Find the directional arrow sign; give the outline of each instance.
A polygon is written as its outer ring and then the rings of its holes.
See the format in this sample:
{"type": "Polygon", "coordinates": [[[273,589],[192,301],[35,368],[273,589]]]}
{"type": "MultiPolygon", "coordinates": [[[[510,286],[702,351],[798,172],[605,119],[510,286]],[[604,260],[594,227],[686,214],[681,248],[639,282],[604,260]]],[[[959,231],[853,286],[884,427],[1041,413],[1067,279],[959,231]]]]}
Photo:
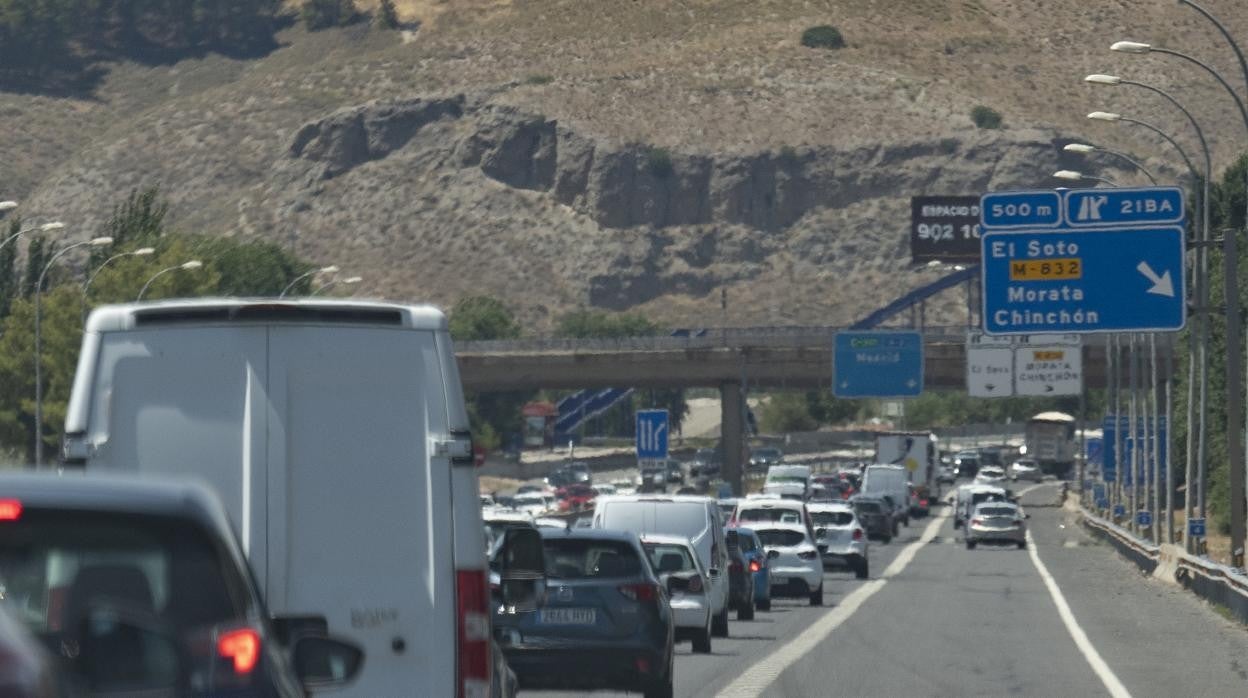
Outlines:
{"type": "Polygon", "coordinates": [[[876,397],[913,397],[921,394],[923,383],[923,346],[921,334],[914,332],[841,332],[836,334],[833,356],[834,366],[833,392],[836,397],[851,398],[876,397]]]}
{"type": "Polygon", "coordinates": [[[1067,190],[1065,194],[1066,223],[1071,227],[1085,227],[1102,228],[1115,225],[1153,225],[1178,223],[1183,220],[1185,210],[1182,191],[1176,187],[1149,187],[1145,188],[1110,188],[1067,190]]]}
{"type": "Polygon", "coordinates": [[[983,233],[983,306],[984,328],[988,334],[1074,333],[1175,331],[1182,328],[1185,322],[1184,283],[1184,238],[1180,226],[983,233]]]}
{"type": "Polygon", "coordinates": [[[967,384],[968,394],[973,397],[1008,397],[1013,395],[1014,351],[1008,342],[1003,345],[994,343],[991,338],[986,338],[976,333],[969,333],[966,350],[967,384]]]}
{"type": "Polygon", "coordinates": [[[1016,395],[1027,396],[1079,395],[1083,390],[1082,349],[1078,346],[1044,346],[1026,345],[1017,348],[1014,355],[1015,362],[1014,371],[1016,395]]]}
{"type": "Polygon", "coordinates": [[[668,411],[664,409],[638,410],[636,416],[636,452],[638,460],[653,460],[666,459],[668,455],[668,411]]]}

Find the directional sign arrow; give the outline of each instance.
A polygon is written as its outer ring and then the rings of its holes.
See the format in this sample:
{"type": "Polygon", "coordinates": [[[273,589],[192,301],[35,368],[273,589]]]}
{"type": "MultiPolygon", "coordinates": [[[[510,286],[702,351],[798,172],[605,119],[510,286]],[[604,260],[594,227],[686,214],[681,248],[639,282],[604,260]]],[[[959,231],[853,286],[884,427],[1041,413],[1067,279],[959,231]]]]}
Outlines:
{"type": "Polygon", "coordinates": [[[906,385],[911,388],[913,388],[917,386],[917,381],[916,381],[912,379],[908,381],[907,381],[906,385]]]}
{"type": "Polygon", "coordinates": [[[1051,385],[1046,385],[1045,387],[1045,391],[1046,393],[1050,393],[1054,391],[1054,387],[1051,385]]]}
{"type": "Polygon", "coordinates": [[[991,391],[995,390],[995,384],[985,384],[985,386],[986,390],[991,391]]]}
{"type": "Polygon", "coordinates": [[[1175,293],[1169,270],[1158,276],[1147,262],[1141,261],[1136,269],[1154,284],[1147,292],[1153,294],[1169,297],[1174,297],[1175,293]]]}

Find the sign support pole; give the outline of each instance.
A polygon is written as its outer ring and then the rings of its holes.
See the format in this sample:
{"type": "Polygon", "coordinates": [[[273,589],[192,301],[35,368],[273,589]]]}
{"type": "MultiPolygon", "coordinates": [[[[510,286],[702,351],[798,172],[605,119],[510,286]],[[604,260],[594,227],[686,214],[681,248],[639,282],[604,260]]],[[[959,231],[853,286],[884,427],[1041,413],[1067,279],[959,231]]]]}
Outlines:
{"type": "Polygon", "coordinates": [[[1114,442],[1115,480],[1112,490],[1111,505],[1115,507],[1123,502],[1123,478],[1125,470],[1123,452],[1123,444],[1121,424],[1121,376],[1122,370],[1121,357],[1121,336],[1116,333],[1110,335],[1114,369],[1113,398],[1114,442]]]}
{"type": "Polygon", "coordinates": [[[1242,423],[1242,366],[1239,360],[1242,336],[1238,281],[1238,265],[1235,230],[1227,230],[1224,234],[1224,259],[1227,367],[1226,372],[1227,399],[1226,438],[1229,475],[1231,530],[1231,566],[1242,567],[1244,563],[1245,529],[1245,489],[1244,452],[1239,446],[1242,439],[1241,429],[1242,423]]]}
{"type": "MultiPolygon", "coordinates": [[[[1150,450],[1152,457],[1152,474],[1150,490],[1151,496],[1151,509],[1153,513],[1151,532],[1153,542],[1159,544],[1161,523],[1159,519],[1160,505],[1160,429],[1158,408],[1159,404],[1159,392],[1157,358],[1156,333],[1149,333],[1149,340],[1151,382],[1149,394],[1150,398],[1152,423],[1152,437],[1150,450]]],[[[1167,429],[1171,428],[1167,423],[1167,429]]]]}
{"type": "Polygon", "coordinates": [[[1169,435],[1173,433],[1172,406],[1174,375],[1174,353],[1176,342],[1172,341],[1167,355],[1166,378],[1164,390],[1165,394],[1165,417],[1168,428],[1165,449],[1166,509],[1166,542],[1175,543],[1174,513],[1175,478],[1172,459],[1173,445],[1169,435]]]}
{"type": "Polygon", "coordinates": [[[1139,470],[1138,464],[1141,444],[1136,431],[1138,424],[1137,400],[1138,396],[1138,381],[1136,339],[1135,333],[1129,333],[1128,338],[1128,369],[1129,373],[1128,382],[1129,388],[1128,425],[1131,447],[1131,456],[1129,464],[1131,478],[1128,499],[1129,530],[1137,532],[1138,528],[1135,522],[1135,515],[1138,510],[1139,470]]]}

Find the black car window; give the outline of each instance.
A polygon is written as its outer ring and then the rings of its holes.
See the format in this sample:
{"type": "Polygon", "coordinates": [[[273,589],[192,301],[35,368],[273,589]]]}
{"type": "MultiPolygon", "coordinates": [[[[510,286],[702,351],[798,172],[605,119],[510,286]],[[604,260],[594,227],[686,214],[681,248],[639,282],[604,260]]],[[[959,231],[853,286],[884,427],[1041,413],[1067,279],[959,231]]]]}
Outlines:
{"type": "Polygon", "coordinates": [[[1009,507],[982,507],[976,510],[977,514],[985,516],[1012,517],[1016,515],[1016,510],[1009,507]]]}
{"type": "Polygon", "coordinates": [[[761,529],[756,532],[764,546],[790,547],[799,545],[806,540],[806,536],[802,532],[784,529],[761,529]]]}
{"type": "Polygon", "coordinates": [[[567,579],[622,577],[632,577],[642,574],[642,563],[633,547],[623,542],[572,538],[544,539],[544,546],[547,575],[552,578],[567,579]]]}
{"type": "Polygon", "coordinates": [[[788,509],[768,508],[754,508],[750,509],[743,509],[738,516],[739,520],[745,522],[801,523],[801,517],[798,511],[788,509]]]}
{"type": "Polygon", "coordinates": [[[652,567],[656,573],[695,571],[697,568],[687,549],[683,546],[672,544],[650,543],[643,543],[643,547],[646,551],[652,567]]]}
{"type": "Polygon", "coordinates": [[[754,552],[757,548],[754,538],[750,535],[738,534],[739,547],[744,552],[754,552]]]}
{"type": "Polygon", "coordinates": [[[832,512],[812,512],[811,516],[816,526],[849,526],[853,521],[854,517],[852,513],[847,511],[834,511],[832,512]]]}
{"type": "Polygon", "coordinates": [[[861,513],[876,514],[881,513],[881,504],[874,502],[860,502],[855,504],[855,509],[861,513]]]}

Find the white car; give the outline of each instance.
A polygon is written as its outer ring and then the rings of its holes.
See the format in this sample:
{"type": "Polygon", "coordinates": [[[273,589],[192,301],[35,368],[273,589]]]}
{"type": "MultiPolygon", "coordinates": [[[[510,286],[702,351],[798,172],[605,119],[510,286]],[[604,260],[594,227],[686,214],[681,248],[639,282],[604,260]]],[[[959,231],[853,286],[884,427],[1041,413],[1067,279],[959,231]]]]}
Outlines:
{"type": "Polygon", "coordinates": [[[979,484],[1001,484],[1006,482],[1006,474],[1004,469],[998,466],[982,466],[978,472],[974,481],[979,484]]]}
{"type": "Polygon", "coordinates": [[[535,517],[547,512],[555,509],[557,505],[554,496],[541,492],[528,492],[516,495],[513,499],[513,505],[517,511],[523,512],[535,517]]]}
{"type": "Polygon", "coordinates": [[[806,525],[809,533],[813,536],[813,531],[806,504],[800,501],[778,498],[760,498],[749,497],[738,501],[732,520],[740,525],[753,526],[762,523],[789,523],[806,525]]]}
{"type": "Polygon", "coordinates": [[[617,488],[611,484],[602,484],[598,485],[594,485],[593,488],[598,496],[604,496],[617,494],[617,488]]]}
{"type": "Polygon", "coordinates": [[[859,523],[852,506],[847,503],[809,503],[808,509],[815,528],[816,544],[820,552],[824,569],[842,567],[854,572],[857,578],[864,579],[869,576],[869,553],[867,536],[863,526],[859,523]]]}
{"type": "Polygon", "coordinates": [[[813,607],[823,605],[823,566],[819,552],[806,527],[801,523],[739,523],[739,525],[754,530],[767,553],[769,561],[771,597],[807,597],[813,607]]]}
{"type": "Polygon", "coordinates": [[[669,593],[669,605],[672,612],[677,640],[691,639],[694,653],[707,653],[711,651],[711,627],[712,619],[711,604],[708,595],[709,577],[688,539],[678,536],[643,534],[640,539],[654,572],[669,593]]]}
{"type": "Polygon", "coordinates": [[[1036,461],[1029,459],[1021,459],[1014,462],[1011,467],[1011,478],[1015,480],[1029,480],[1035,482],[1041,482],[1043,479],[1043,472],[1036,461]]]}

